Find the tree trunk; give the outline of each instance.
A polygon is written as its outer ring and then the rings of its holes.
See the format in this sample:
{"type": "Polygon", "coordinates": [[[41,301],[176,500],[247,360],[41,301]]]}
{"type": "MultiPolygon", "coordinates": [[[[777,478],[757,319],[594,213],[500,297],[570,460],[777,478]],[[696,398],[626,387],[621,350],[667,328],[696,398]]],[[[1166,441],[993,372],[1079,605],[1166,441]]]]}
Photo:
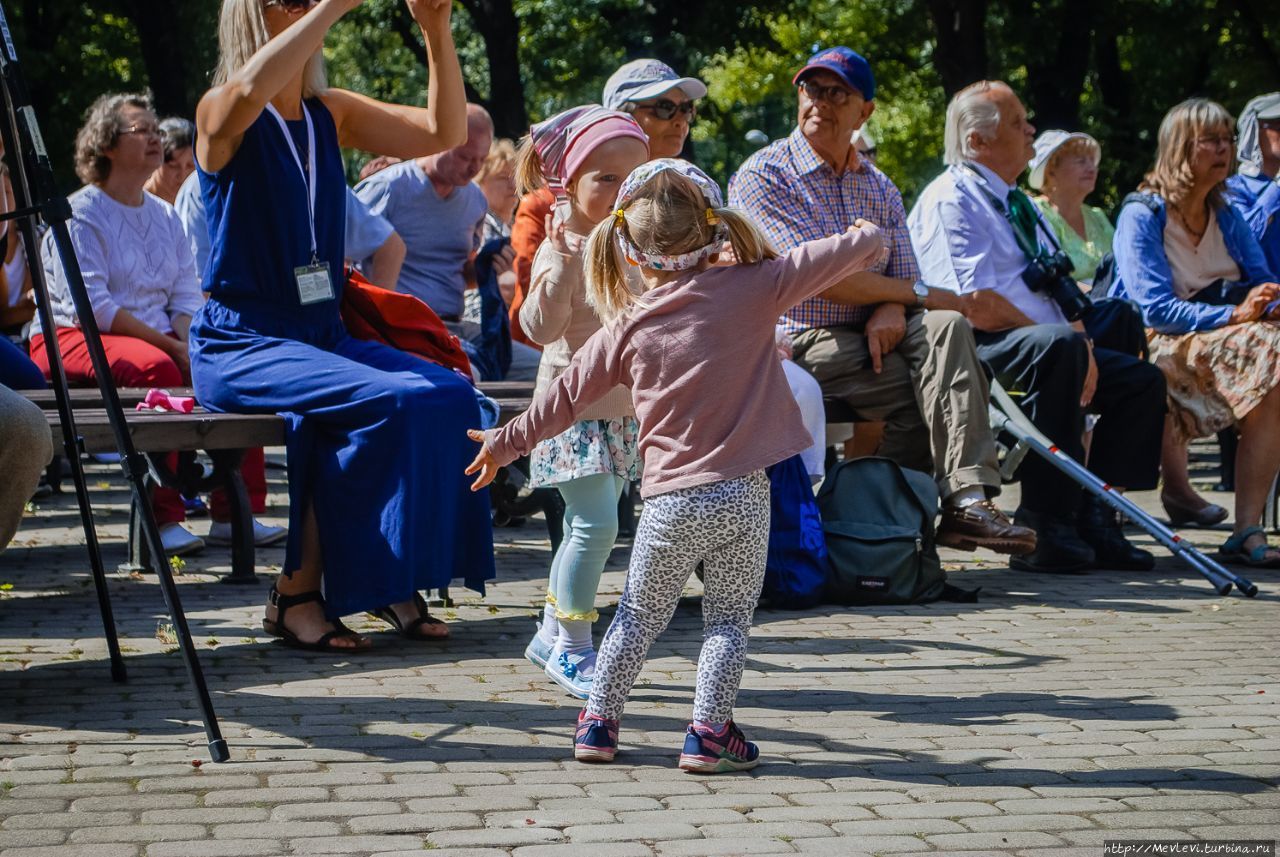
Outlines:
{"type": "Polygon", "coordinates": [[[203,89],[205,81],[191,80],[193,59],[188,49],[190,41],[184,37],[186,28],[178,25],[179,32],[175,32],[174,4],[160,0],[127,0],[122,5],[126,14],[134,24],[153,97],[153,108],[160,118],[172,115],[190,118],[194,116],[194,93],[203,89]]]}
{"type": "Polygon", "coordinates": [[[496,136],[517,139],[526,133],[528,124],[518,52],[519,40],[519,25],[514,12],[511,0],[462,0],[484,42],[489,69],[490,83],[489,97],[482,102],[489,111],[494,121],[496,136]]]}
{"type": "Polygon", "coordinates": [[[942,79],[944,90],[949,97],[969,84],[986,78],[988,74],[988,56],[985,29],[987,10],[987,0],[928,0],[929,14],[934,26],[936,41],[934,65],[942,79]]]}
{"type": "Polygon", "coordinates": [[[1031,52],[1030,56],[1040,58],[1037,62],[1028,61],[1027,102],[1039,131],[1051,129],[1076,130],[1080,127],[1080,104],[1089,62],[1090,32],[1095,13],[1096,0],[1078,0],[1063,7],[1055,26],[1043,30],[1057,37],[1053,52],[1031,52]]]}

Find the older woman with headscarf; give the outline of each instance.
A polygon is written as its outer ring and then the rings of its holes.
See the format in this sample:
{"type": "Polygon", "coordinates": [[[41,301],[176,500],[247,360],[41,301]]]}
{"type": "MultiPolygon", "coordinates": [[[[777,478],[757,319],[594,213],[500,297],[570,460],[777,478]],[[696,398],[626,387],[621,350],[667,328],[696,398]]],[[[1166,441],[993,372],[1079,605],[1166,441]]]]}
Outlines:
{"type": "Polygon", "coordinates": [[[1252,98],[1237,120],[1238,137],[1237,154],[1239,164],[1237,173],[1226,181],[1227,199],[1244,217],[1254,235],[1258,239],[1273,275],[1280,276],[1280,183],[1276,180],[1280,172],[1280,91],[1252,98]]]}
{"type": "Polygon", "coordinates": [[[1122,207],[1114,243],[1118,275],[1115,292],[1137,303],[1149,328],[1151,360],[1166,374],[1171,410],[1162,453],[1163,502],[1172,517],[1198,523],[1210,506],[1193,491],[1187,476],[1186,442],[1235,425],[1242,434],[1236,456],[1236,483],[1234,532],[1219,552],[1224,559],[1255,566],[1280,567],[1280,550],[1269,547],[1259,523],[1267,495],[1280,467],[1280,335],[1279,288],[1245,219],[1224,199],[1224,186],[1231,167],[1233,119],[1219,104],[1195,97],[1171,109],[1159,127],[1157,161],[1140,186],[1138,198],[1122,207]]]}

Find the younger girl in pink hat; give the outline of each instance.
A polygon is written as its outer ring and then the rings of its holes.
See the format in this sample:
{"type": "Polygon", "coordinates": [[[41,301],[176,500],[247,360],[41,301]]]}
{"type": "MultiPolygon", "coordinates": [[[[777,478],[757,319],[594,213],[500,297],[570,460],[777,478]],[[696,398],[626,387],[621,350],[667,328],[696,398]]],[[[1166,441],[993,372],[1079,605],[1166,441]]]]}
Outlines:
{"type": "MultiPolygon", "coordinates": [[[[570,109],[532,127],[517,155],[517,175],[522,194],[546,184],[558,198],[555,214],[548,216],[547,234],[532,263],[530,291],[519,311],[521,327],[543,349],[535,392],[545,392],[569,364],[575,352],[602,324],[586,298],[582,252],[588,232],[613,212],[622,180],[649,156],[647,138],[631,116],[594,105],[570,109]]],[[[565,500],[564,538],[552,561],[543,620],[526,650],[526,657],[571,694],[585,700],[591,692],[596,660],[591,627],[597,616],[594,601],[601,576],[617,535],[617,502],[625,485],[639,478],[638,429],[628,389],[619,385],[582,412],[566,430],[537,444],[530,452],[531,487],[556,486],[565,500]]]]}

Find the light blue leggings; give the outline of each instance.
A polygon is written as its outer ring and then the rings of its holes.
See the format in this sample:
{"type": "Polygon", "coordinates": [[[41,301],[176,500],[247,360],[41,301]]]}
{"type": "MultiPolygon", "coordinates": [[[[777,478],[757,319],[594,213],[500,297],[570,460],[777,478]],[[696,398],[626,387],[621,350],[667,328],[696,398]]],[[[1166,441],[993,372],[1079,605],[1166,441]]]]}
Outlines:
{"type": "Polygon", "coordinates": [[[603,570],[616,539],[618,528],[617,505],[626,480],[614,474],[595,474],[556,484],[565,502],[564,538],[552,562],[548,587],[549,596],[554,597],[557,619],[594,621],[597,617],[594,601],[603,570]]]}

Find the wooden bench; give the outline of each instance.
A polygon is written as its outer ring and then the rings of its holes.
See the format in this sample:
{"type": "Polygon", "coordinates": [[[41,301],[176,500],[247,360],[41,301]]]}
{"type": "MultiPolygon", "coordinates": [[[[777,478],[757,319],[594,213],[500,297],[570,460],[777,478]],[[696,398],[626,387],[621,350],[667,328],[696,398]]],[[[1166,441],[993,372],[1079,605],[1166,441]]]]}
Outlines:
{"type": "MultiPolygon", "coordinates": [[[[278,446],[285,444],[285,421],[275,414],[218,414],[198,407],[190,414],[134,410],[148,390],[123,388],[117,390],[134,446],[147,460],[153,482],[175,488],[189,496],[218,487],[226,490],[232,517],[232,570],[223,583],[256,583],[252,514],[240,467],[245,450],[257,447],[278,446]],[[192,453],[202,450],[209,455],[214,467],[207,475],[192,453]],[[166,465],[167,453],[182,452],[176,473],[166,465]]],[[[113,453],[119,448],[98,388],[72,389],[70,397],[80,450],[89,453],[113,453]]],[[[523,412],[531,401],[532,383],[501,382],[480,385],[480,389],[498,402],[503,424],[523,412]]],[[[137,509],[131,509],[128,570],[154,570],[142,535],[137,509]]],[[[56,449],[62,447],[62,427],[53,390],[28,390],[21,393],[45,410],[56,449]]],[[[173,395],[191,395],[191,390],[174,390],[173,395]]]]}

